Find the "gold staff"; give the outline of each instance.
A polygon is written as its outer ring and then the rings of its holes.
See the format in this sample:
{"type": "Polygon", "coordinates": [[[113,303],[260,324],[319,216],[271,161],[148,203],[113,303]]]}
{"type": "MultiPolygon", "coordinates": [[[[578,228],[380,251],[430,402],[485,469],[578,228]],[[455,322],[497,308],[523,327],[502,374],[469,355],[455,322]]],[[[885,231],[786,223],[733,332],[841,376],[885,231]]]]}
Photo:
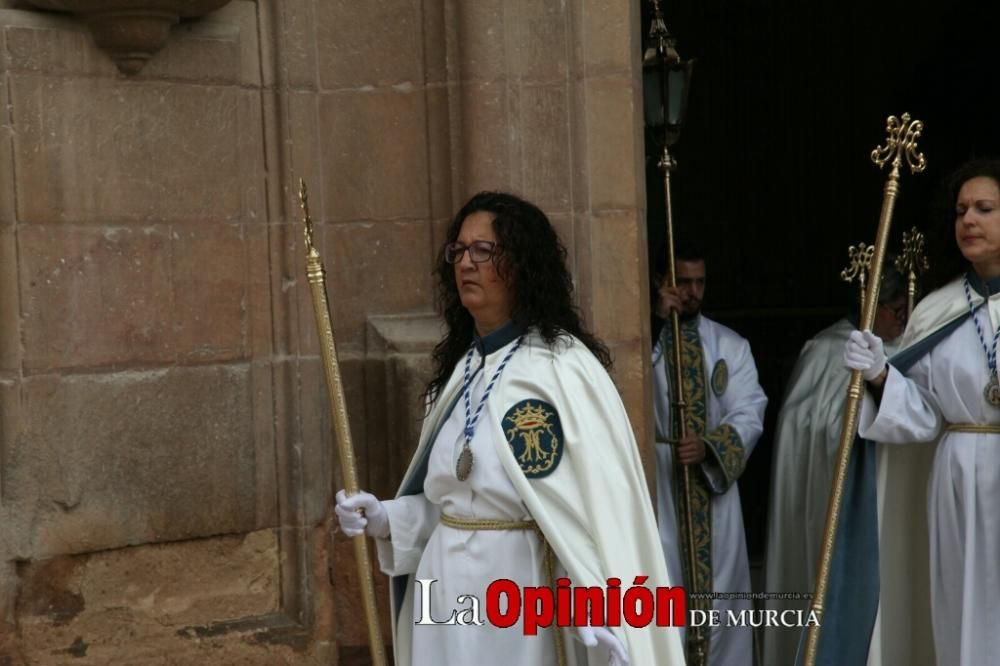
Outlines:
{"type": "MultiPolygon", "coordinates": [[[[891,159],[892,169],[886,181],[882,206],[870,271],[871,276],[864,300],[859,330],[870,330],[873,324],[882,273],[882,269],[893,210],[899,187],[900,168],[905,158],[912,174],[920,173],[926,168],[926,161],[923,155],[916,152],[916,143],[923,129],[923,123],[904,113],[901,119],[891,116],[887,120],[887,138],[885,147],[876,147],[871,154],[872,160],[881,168],[891,159]]],[[[827,517],[812,609],[819,622],[809,627],[806,645],[805,666],[815,666],[825,600],[847,469],[856,431],[859,405],[863,392],[863,373],[859,370],[852,370],[841,433],[836,470],[827,511],[827,517]]]]}
{"type": "MultiPolygon", "coordinates": [[[[658,163],[664,174],[664,189],[667,249],[667,284],[672,290],[677,288],[670,180],[672,171],[676,169],[677,164],[668,147],[678,139],[680,120],[686,101],[685,91],[681,91],[681,99],[665,100],[671,93],[671,79],[681,75],[685,85],[690,76],[692,61],[683,62],[676,50],[675,41],[667,31],[659,0],[653,0],[654,14],[649,33],[651,47],[644,56],[644,66],[649,65],[656,69],[655,74],[659,84],[661,109],[664,123],[663,151],[658,163]],[[670,118],[671,113],[677,114],[674,118],[670,118]]],[[[687,436],[687,405],[684,396],[679,312],[671,309],[670,318],[674,372],[674,411],[678,440],[687,436]]],[[[690,465],[683,465],[681,482],[684,501],[683,531],[686,537],[686,554],[689,575],[688,592],[695,591],[697,553],[692,512],[692,485],[690,465]]],[[[704,629],[700,626],[688,627],[688,666],[704,666],[707,655],[704,629]]]]}
{"type": "Polygon", "coordinates": [[[848,283],[852,283],[857,279],[859,287],[859,318],[864,309],[865,295],[868,276],[874,250],[874,246],[869,246],[864,243],[854,246],[850,246],[848,250],[850,264],[841,273],[841,279],[848,283]]]}
{"type": "MultiPolygon", "coordinates": [[[[308,207],[308,197],[305,182],[300,178],[299,198],[305,226],[306,270],[311,292],[331,411],[333,418],[346,495],[351,496],[359,493],[359,487],[344,393],[336,350],[325,281],[325,270],[320,256],[313,243],[313,226],[308,207]]],[[[362,534],[352,538],[367,624],[373,666],[387,666],[376,603],[371,564],[366,537],[362,534]]]]}
{"type": "Polygon", "coordinates": [[[915,304],[916,282],[919,274],[925,272],[929,267],[927,258],[924,254],[924,235],[914,227],[908,232],[904,231],[903,236],[903,253],[896,258],[895,266],[900,273],[907,276],[907,308],[908,318],[912,313],[915,304]]]}

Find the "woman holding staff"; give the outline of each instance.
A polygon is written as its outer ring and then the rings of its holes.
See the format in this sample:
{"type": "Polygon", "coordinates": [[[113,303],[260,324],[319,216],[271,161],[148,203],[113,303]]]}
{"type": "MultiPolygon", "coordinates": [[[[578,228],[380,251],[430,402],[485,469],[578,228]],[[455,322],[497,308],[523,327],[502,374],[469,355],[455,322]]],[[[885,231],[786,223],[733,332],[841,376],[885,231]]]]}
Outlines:
{"type": "Polygon", "coordinates": [[[455,215],[438,263],[439,299],[448,331],[434,353],[436,372],[427,389],[429,407],[416,453],[395,499],[381,502],[366,492],[348,498],[338,492],[336,511],[345,534],[375,536],[382,570],[394,578],[392,587],[396,665],[496,664],[665,665],[684,663],[678,633],[674,628],[614,626],[540,629],[537,635],[524,635],[521,622],[505,630],[492,625],[431,625],[416,623],[430,603],[438,622],[469,603],[455,600],[465,594],[483,599],[487,588],[496,579],[514,580],[519,587],[553,585],[554,574],[567,576],[573,586],[607,586],[609,578],[620,578],[623,592],[640,576],[650,588],[669,585],[647,487],[626,412],[605,368],[611,363],[607,348],[584,328],[572,303],[572,282],[565,263],[566,251],[545,215],[535,206],[509,194],[487,192],[476,195],[455,215]]]}
{"type": "Polygon", "coordinates": [[[957,247],[970,265],[966,274],[926,297],[914,310],[902,342],[903,351],[887,363],[882,341],[868,331],[852,333],[845,347],[845,365],[862,371],[869,388],[861,410],[858,431],[865,439],[904,446],[880,446],[879,455],[881,577],[880,630],[872,647],[883,663],[924,663],[931,648],[918,644],[933,632],[934,652],[940,666],[976,666],[1000,662],[1000,386],[997,380],[997,344],[1000,339],[1000,160],[980,160],[963,165],[952,178],[948,193],[954,205],[954,230],[957,247]],[[925,504],[926,520],[919,519],[925,504]]]}

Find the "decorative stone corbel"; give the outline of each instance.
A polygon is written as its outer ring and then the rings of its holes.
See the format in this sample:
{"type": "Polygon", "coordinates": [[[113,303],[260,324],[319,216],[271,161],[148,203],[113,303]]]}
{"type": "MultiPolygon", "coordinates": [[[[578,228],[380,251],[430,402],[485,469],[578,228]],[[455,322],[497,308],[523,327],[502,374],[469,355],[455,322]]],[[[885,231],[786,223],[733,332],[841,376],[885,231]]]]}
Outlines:
{"type": "Polygon", "coordinates": [[[227,4],[230,0],[26,0],[32,5],[38,8],[72,13],[85,21],[90,28],[98,47],[109,53],[122,73],[129,75],[139,72],[149,59],[165,46],[171,28],[182,18],[200,17],[227,4]]]}

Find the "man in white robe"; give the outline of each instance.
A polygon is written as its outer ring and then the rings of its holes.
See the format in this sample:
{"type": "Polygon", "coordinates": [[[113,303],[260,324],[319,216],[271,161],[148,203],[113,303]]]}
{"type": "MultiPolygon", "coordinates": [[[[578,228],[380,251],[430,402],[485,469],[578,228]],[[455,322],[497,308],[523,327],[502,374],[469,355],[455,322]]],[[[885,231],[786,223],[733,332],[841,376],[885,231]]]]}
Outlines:
{"type": "Polygon", "coordinates": [[[656,433],[659,532],[671,580],[684,580],[689,592],[715,594],[710,608],[720,612],[721,626],[712,627],[707,638],[708,666],[749,666],[752,662],[752,630],[750,626],[726,626],[729,610],[737,615],[752,608],[749,568],[740,499],[737,481],[763,429],[763,420],[767,399],[762,389],[748,342],[732,330],[700,314],[705,285],[705,264],[703,255],[693,245],[676,244],[677,291],[662,286],[656,314],[664,319],[673,307],[681,314],[682,364],[684,371],[684,398],[687,403],[687,437],[677,443],[671,394],[674,374],[670,325],[662,326],[658,335],[654,321],[654,406],[656,433]],[[681,477],[683,467],[678,462],[688,466],[692,492],[690,504],[697,548],[695,575],[691,576],[685,531],[678,531],[686,516],[681,477]]]}
{"type": "MultiPolygon", "coordinates": [[[[765,610],[807,612],[810,605],[808,597],[813,590],[825,526],[827,508],[841,434],[844,406],[850,374],[843,364],[843,349],[849,335],[856,327],[856,323],[845,317],[822,331],[804,345],[788,382],[785,397],[778,416],[773,448],[771,486],[769,505],[765,589],[769,593],[786,594],[790,597],[765,599],[765,610]]],[[[890,260],[885,271],[873,328],[891,350],[905,327],[907,303],[906,286],[903,276],[893,268],[890,260]]],[[[797,627],[776,626],[763,629],[763,664],[793,665],[802,629],[797,627]]]]}

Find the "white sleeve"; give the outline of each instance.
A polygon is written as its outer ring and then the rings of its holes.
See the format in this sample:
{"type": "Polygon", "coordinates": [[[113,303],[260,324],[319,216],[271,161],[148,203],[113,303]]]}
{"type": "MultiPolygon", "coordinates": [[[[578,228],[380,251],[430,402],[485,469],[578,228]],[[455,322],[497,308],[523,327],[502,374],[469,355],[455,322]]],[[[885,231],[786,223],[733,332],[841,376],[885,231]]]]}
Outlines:
{"type": "Polygon", "coordinates": [[[942,418],[939,406],[929,386],[930,358],[930,353],[916,363],[906,377],[890,364],[883,388],[881,401],[877,408],[872,397],[866,392],[859,416],[858,432],[861,437],[874,441],[897,444],[930,441],[938,435],[942,424],[942,418]]]}
{"type": "Polygon", "coordinates": [[[421,493],[383,502],[388,516],[390,528],[390,539],[375,539],[381,571],[386,574],[392,576],[416,573],[425,545],[439,522],[439,507],[426,499],[425,494],[421,493]]]}

